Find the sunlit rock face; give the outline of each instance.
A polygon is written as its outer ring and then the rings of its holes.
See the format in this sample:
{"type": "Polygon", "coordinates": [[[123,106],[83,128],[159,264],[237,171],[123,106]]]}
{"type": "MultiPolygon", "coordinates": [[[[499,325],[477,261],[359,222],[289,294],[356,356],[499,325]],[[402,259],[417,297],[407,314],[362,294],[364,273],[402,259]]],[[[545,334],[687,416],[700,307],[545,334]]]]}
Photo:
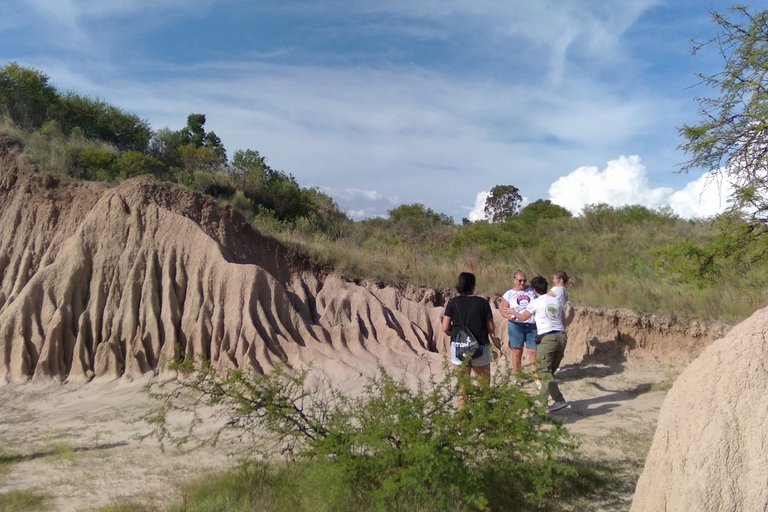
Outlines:
{"type": "Polygon", "coordinates": [[[768,388],[768,307],[734,327],[726,336],[710,345],[678,378],[666,398],[661,411],[657,430],[642,474],[638,482],[632,512],[681,511],[768,511],[768,400],[765,393],[768,388]]]}

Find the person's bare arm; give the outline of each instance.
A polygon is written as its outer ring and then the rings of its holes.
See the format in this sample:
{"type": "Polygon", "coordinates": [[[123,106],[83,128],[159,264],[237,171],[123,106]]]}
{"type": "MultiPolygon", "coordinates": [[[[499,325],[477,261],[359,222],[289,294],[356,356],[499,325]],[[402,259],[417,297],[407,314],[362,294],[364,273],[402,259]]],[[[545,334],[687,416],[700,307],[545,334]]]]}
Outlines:
{"type": "Polygon", "coordinates": [[[492,317],[487,320],[487,331],[489,334],[490,338],[495,338],[495,323],[492,317]]]}
{"type": "Polygon", "coordinates": [[[510,314],[509,312],[511,308],[507,300],[502,298],[501,304],[500,311],[502,315],[503,316],[508,319],[510,318],[510,314]]]}
{"type": "Polygon", "coordinates": [[[442,320],[442,324],[441,326],[444,333],[449,335],[453,332],[452,331],[451,317],[445,316],[443,316],[442,320]]]}
{"type": "Polygon", "coordinates": [[[510,314],[518,321],[519,321],[523,322],[527,320],[532,316],[531,312],[526,310],[521,313],[519,313],[514,310],[510,310],[510,314]]]}

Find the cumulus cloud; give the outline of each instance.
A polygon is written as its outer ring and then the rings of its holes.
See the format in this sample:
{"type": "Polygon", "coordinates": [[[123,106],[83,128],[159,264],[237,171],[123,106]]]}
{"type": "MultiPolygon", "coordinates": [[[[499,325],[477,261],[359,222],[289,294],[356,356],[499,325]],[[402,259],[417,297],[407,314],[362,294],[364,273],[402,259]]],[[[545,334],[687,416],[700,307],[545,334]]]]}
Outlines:
{"type": "Polygon", "coordinates": [[[646,169],[638,155],[621,156],[617,159],[609,161],[606,168],[601,170],[593,166],[579,167],[569,174],[556,180],[549,188],[549,200],[578,215],[586,205],[604,203],[613,206],[637,204],[652,208],[670,206],[677,215],[687,218],[712,216],[722,212],[727,206],[727,198],[733,191],[733,187],[710,173],[706,173],[696,180],[687,184],[682,190],[675,191],[672,187],[651,187],[648,181],[646,169]]]}
{"type": "Polygon", "coordinates": [[[724,211],[728,205],[728,199],[734,192],[733,185],[723,180],[721,175],[711,172],[707,172],[698,179],[689,183],[681,190],[674,192],[669,199],[669,204],[678,215],[689,218],[710,216],[724,211]]]}
{"type": "Polygon", "coordinates": [[[486,220],[486,215],[484,211],[485,203],[487,198],[490,193],[489,191],[482,191],[477,194],[474,206],[473,206],[468,215],[468,219],[473,222],[482,220],[486,220]]]}

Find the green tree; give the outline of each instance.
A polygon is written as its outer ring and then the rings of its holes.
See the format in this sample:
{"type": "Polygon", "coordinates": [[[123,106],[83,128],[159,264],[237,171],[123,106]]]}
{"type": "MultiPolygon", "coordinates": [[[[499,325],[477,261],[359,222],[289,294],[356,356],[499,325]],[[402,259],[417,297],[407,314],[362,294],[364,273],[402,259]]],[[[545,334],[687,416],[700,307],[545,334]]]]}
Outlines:
{"type": "Polygon", "coordinates": [[[205,147],[218,158],[220,164],[224,165],[227,161],[225,149],[220,138],[213,132],[206,133],[204,129],[206,118],[204,114],[189,114],[187,121],[187,125],[177,133],[182,146],[187,145],[197,148],[205,147]]]}
{"type": "Polygon", "coordinates": [[[20,66],[15,62],[11,62],[0,70],[0,113],[9,116],[12,121],[21,128],[28,129],[38,128],[51,118],[52,111],[59,99],[59,95],[53,86],[48,83],[50,77],[37,70],[20,66]]]}
{"type": "Polygon", "coordinates": [[[392,222],[408,222],[420,224],[436,224],[451,225],[452,221],[450,217],[442,213],[436,212],[420,203],[414,203],[401,205],[388,211],[389,217],[392,222]]]}
{"type": "Polygon", "coordinates": [[[717,34],[710,39],[694,42],[693,54],[705,48],[714,47],[724,60],[723,70],[712,75],[697,74],[703,84],[717,91],[717,97],[697,97],[701,119],[700,124],[684,125],[678,131],[687,141],[679,146],[691,157],[680,170],[687,171],[696,168],[705,168],[733,183],[736,187],[732,207],[737,210],[748,207],[753,219],[762,222],[768,221],[768,147],[766,141],[768,134],[768,9],[752,15],[746,6],[735,5],[724,13],[712,12],[712,18],[718,29],[717,34]]]}
{"type": "Polygon", "coordinates": [[[496,185],[491,190],[486,200],[484,211],[491,222],[501,222],[505,220],[509,217],[517,214],[520,210],[520,206],[522,198],[517,187],[510,185],[496,185]]]}
{"type": "Polygon", "coordinates": [[[112,167],[117,157],[114,150],[92,147],[86,147],[77,153],[72,164],[70,174],[76,178],[90,180],[104,180],[111,181],[114,177],[112,167]]]}
{"type": "Polygon", "coordinates": [[[222,164],[221,158],[213,149],[204,146],[198,147],[191,144],[183,144],[178,147],[178,153],[182,168],[185,172],[190,173],[200,170],[211,172],[220,168],[222,164]]]}
{"type": "Polygon", "coordinates": [[[135,151],[146,152],[152,132],[149,122],[135,115],[124,111],[98,98],[94,99],[70,92],[60,98],[56,107],[56,117],[59,121],[64,132],[70,134],[74,128],[80,128],[85,136],[92,138],[96,138],[114,145],[121,151],[131,150],[135,151]]]}
{"type": "Polygon", "coordinates": [[[528,223],[534,223],[542,219],[571,218],[572,216],[570,212],[561,206],[554,204],[549,200],[545,200],[539,199],[522,208],[517,216],[521,222],[528,223]]]}
{"type": "Polygon", "coordinates": [[[172,131],[169,127],[158,129],[152,136],[148,145],[147,153],[156,158],[169,168],[180,168],[182,164],[179,149],[181,143],[179,139],[178,132],[172,131]]]}
{"type": "Polygon", "coordinates": [[[261,156],[259,152],[254,150],[247,149],[245,150],[239,150],[234,154],[230,168],[232,172],[242,175],[247,173],[251,173],[255,172],[263,176],[268,168],[265,157],[261,156]]]}
{"type": "Polygon", "coordinates": [[[139,151],[129,150],[122,153],[113,164],[114,174],[122,178],[129,178],[142,175],[149,174],[159,178],[164,178],[166,169],[162,162],[155,158],[139,151]]]}

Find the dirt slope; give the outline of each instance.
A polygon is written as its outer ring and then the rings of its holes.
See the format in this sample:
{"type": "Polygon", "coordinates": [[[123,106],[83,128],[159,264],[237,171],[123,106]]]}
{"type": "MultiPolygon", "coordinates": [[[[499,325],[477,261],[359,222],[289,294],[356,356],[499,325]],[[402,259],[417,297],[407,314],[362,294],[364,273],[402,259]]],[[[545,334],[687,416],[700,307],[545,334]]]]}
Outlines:
{"type": "Polygon", "coordinates": [[[652,446],[638,484],[632,511],[751,511],[768,510],[768,465],[766,435],[768,420],[765,391],[768,386],[768,308],[761,310],[731,330],[727,335],[710,346],[680,375],[664,401],[652,446]]]}

